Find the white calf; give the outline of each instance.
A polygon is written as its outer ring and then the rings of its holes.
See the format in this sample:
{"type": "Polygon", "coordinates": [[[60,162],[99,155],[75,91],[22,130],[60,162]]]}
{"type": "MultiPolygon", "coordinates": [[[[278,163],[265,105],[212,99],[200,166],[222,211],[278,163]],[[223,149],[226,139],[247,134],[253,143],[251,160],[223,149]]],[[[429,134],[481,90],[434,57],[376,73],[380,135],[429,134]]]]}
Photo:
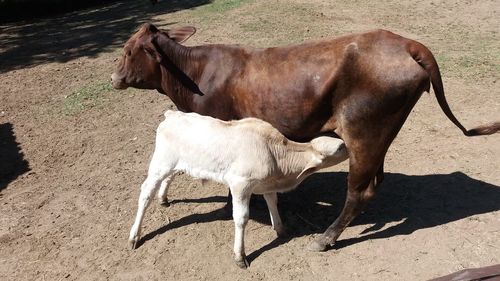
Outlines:
{"type": "Polygon", "coordinates": [[[233,213],[235,228],[234,255],[237,265],[243,268],[248,266],[244,250],[244,230],[249,217],[249,201],[252,193],[263,194],[269,210],[273,227],[279,235],[284,231],[277,207],[277,192],[284,192],[294,188],[309,175],[322,168],[335,165],[347,159],[347,151],[342,140],[329,137],[318,137],[307,143],[299,143],[288,140],[268,123],[258,119],[250,118],[227,122],[194,113],[184,113],[177,111],[166,111],[164,120],[157,129],[155,150],[149,168],[148,175],[141,187],[137,216],[130,232],[129,240],[131,247],[135,248],[140,238],[141,223],[146,209],[154,192],[159,188],[158,196],[161,201],[166,202],[168,186],[175,171],[182,171],[196,178],[209,179],[228,185],[232,193],[233,213]]]}

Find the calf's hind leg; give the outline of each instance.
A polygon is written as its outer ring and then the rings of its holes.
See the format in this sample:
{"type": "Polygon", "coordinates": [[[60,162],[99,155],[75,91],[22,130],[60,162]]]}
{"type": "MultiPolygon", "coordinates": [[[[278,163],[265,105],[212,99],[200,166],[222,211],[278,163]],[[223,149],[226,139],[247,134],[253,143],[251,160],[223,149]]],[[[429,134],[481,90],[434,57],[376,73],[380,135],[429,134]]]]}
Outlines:
{"type": "Polygon", "coordinates": [[[249,264],[246,258],[244,246],[244,236],[245,228],[247,224],[249,217],[249,206],[251,191],[248,186],[248,183],[244,182],[239,183],[230,185],[232,196],[232,200],[233,210],[232,210],[235,227],[234,248],[234,258],[237,265],[241,268],[247,268],[249,264]]]}

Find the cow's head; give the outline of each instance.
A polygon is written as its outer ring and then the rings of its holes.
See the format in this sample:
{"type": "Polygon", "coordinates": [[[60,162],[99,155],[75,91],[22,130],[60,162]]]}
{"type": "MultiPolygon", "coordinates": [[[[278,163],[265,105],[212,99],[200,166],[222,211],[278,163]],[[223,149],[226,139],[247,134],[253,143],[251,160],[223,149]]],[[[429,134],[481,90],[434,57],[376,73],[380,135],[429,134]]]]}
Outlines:
{"type": "Polygon", "coordinates": [[[129,87],[144,89],[161,89],[161,68],[160,64],[163,52],[157,49],[157,40],[172,40],[173,42],[182,43],[195,33],[196,29],[193,27],[181,27],[168,30],[159,30],[153,24],[146,23],[127,41],[124,47],[124,52],[116,70],[111,76],[112,84],[115,89],[125,89],[129,87]]]}

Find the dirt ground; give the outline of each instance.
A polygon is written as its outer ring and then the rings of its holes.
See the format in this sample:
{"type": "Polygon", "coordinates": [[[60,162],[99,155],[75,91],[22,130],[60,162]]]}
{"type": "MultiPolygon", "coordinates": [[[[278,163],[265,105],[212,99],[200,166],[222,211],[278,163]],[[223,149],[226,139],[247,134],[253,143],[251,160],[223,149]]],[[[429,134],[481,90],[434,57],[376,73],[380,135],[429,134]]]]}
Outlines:
{"type": "Polygon", "coordinates": [[[500,264],[500,135],[467,138],[443,115],[432,93],[422,96],[386,157],[386,179],[378,196],[342,235],[333,249],[323,253],[308,252],[305,247],[338,216],[345,198],[347,163],[314,175],[293,192],[280,195],[279,208],[285,222],[291,231],[288,239],[277,239],[271,227],[264,201],[258,198],[252,208],[245,242],[251,265],[248,270],[237,269],[232,260],[233,222],[219,215],[227,190],[214,182],[202,187],[199,181],[180,174],[171,186],[171,207],[152,204],[145,216],[142,245],[136,250],[127,249],[128,233],[134,219],[139,191],[153,149],[154,131],[165,109],[174,107],[169,99],[152,91],[129,89],[125,91],[112,90],[109,79],[124,42],[141,23],[151,21],[162,27],[185,25],[197,26],[198,32],[186,44],[237,43],[260,47],[294,43],[376,28],[385,28],[422,42],[433,51],[441,67],[447,98],[453,111],[466,127],[500,119],[500,1],[408,1],[350,1],[306,0],[198,1],[164,1],[153,7],[146,1],[124,1],[50,18],[0,24],[0,280],[425,280],[467,268],[500,264]]]}

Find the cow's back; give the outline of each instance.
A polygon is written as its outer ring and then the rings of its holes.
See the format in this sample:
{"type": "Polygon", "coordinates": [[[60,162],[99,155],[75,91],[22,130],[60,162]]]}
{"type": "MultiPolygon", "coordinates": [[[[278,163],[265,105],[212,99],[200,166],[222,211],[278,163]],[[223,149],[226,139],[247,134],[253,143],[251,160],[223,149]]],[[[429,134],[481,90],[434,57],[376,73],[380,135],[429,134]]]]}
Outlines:
{"type": "Polygon", "coordinates": [[[223,119],[238,119],[246,117],[257,117],[269,122],[287,137],[294,140],[308,140],[318,135],[338,131],[339,121],[345,112],[341,110],[343,105],[350,103],[349,99],[367,98],[371,95],[388,95],[384,98],[393,98],[379,108],[368,100],[363,103],[377,113],[402,104],[407,97],[401,97],[400,94],[413,87],[417,77],[425,80],[425,73],[404,48],[409,40],[389,32],[381,30],[366,33],[350,35],[334,39],[311,42],[293,46],[258,49],[243,48],[240,53],[234,46],[225,52],[219,50],[217,60],[212,61],[214,72],[206,75],[213,75],[212,81],[219,81],[219,87],[201,84],[207,91],[207,97],[199,96],[195,97],[202,108],[197,108],[197,112],[223,119]],[[225,64],[239,65],[229,73],[218,73],[217,69],[223,68],[225,64]],[[363,92],[363,97],[355,95],[363,92]]]}

